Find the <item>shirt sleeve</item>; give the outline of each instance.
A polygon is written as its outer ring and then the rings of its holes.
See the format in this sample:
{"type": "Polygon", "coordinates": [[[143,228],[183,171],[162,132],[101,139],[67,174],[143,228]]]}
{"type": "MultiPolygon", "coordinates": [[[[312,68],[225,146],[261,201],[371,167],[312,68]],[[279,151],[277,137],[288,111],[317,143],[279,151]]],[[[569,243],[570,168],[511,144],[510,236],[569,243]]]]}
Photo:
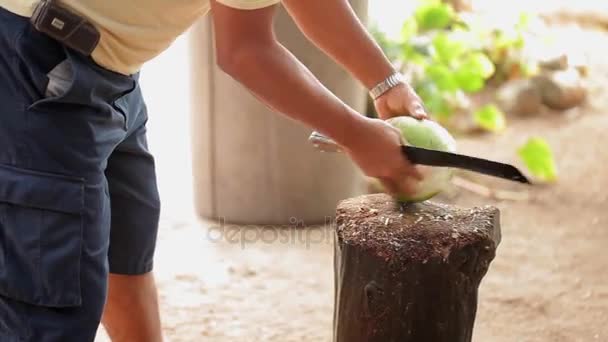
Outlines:
{"type": "Polygon", "coordinates": [[[258,9],[266,7],[280,3],[281,0],[215,0],[222,4],[233,8],[245,10],[249,10],[258,9]]]}

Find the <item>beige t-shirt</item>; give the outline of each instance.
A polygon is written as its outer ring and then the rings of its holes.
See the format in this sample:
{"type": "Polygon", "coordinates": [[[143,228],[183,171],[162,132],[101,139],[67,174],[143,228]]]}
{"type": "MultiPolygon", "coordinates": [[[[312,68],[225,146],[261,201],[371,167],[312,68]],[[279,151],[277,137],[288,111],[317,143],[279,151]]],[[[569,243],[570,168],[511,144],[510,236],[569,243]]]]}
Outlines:
{"type": "MultiPolygon", "coordinates": [[[[132,74],[138,71],[143,64],[156,56],[169,47],[172,42],[185,31],[200,17],[208,12],[210,8],[210,0],[61,0],[60,3],[86,17],[101,31],[101,39],[92,56],[95,61],[102,66],[114,71],[124,74],[132,74]]],[[[0,6],[23,16],[30,16],[38,0],[0,0],[0,6]]],[[[257,9],[272,5],[280,2],[280,0],[216,0],[224,5],[245,10],[257,9]]]]}

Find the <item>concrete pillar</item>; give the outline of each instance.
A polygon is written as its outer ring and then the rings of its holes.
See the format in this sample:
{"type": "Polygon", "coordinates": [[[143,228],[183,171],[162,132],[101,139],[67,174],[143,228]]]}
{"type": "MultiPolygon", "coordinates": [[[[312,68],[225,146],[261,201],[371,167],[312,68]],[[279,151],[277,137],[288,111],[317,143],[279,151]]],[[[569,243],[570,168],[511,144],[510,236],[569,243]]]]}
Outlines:
{"type": "MultiPolygon", "coordinates": [[[[213,43],[212,27],[210,18],[205,18],[193,28],[190,38],[192,69],[192,92],[193,166],[195,205],[198,214],[204,218],[223,219],[227,222],[250,224],[294,224],[299,221],[308,224],[321,223],[328,217],[332,217],[338,201],[364,192],[364,183],[359,170],[344,156],[320,153],[306,142],[311,130],[277,113],[271,111],[250,94],[245,88],[221,71],[216,65],[213,43]]],[[[347,73],[306,40],[282,8],[275,22],[276,32],[281,42],[309,68],[326,86],[347,103],[361,113],[365,111],[366,91],[347,73]]],[[[362,19],[366,17],[367,0],[351,2],[362,19]]]]}

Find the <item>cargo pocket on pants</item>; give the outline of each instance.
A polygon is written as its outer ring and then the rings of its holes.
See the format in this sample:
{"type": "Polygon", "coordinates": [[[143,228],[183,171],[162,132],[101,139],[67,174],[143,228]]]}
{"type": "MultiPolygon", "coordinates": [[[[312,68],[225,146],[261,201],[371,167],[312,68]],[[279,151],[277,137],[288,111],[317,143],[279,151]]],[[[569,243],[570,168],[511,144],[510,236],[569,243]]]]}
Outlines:
{"type": "Polygon", "coordinates": [[[80,271],[84,199],[84,183],[82,179],[16,168],[10,166],[0,165],[0,295],[38,306],[55,307],[66,307],[79,306],[81,302],[80,271]]]}

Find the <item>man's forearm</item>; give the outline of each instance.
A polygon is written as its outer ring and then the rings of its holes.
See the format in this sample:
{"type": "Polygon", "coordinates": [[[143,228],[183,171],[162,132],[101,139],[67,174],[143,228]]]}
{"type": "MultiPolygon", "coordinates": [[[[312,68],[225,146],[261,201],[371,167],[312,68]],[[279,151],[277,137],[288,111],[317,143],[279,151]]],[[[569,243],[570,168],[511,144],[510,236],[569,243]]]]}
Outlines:
{"type": "Polygon", "coordinates": [[[264,102],[275,110],[324,133],[330,136],[341,144],[348,144],[348,137],[353,135],[351,130],[365,118],[345,104],[320,83],[309,70],[298,61],[290,52],[277,42],[256,43],[244,46],[233,52],[230,61],[219,65],[234,78],[245,86],[264,102]]]}
{"type": "Polygon", "coordinates": [[[373,87],[394,72],[394,68],[383,52],[371,37],[352,9],[347,0],[283,0],[284,5],[296,22],[301,31],[316,45],[344,67],[369,89],[373,87]]]}

